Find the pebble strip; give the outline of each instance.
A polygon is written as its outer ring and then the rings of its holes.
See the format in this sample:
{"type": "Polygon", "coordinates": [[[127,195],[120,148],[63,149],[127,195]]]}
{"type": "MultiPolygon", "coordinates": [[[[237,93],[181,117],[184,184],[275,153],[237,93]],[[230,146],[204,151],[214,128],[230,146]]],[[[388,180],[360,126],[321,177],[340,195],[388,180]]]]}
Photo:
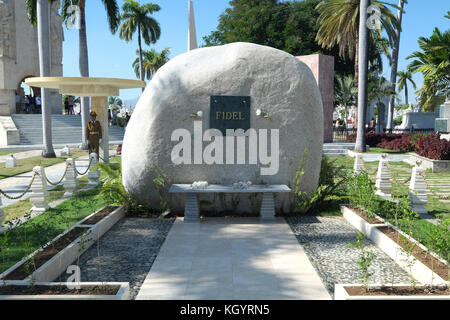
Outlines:
{"type": "MultiPolygon", "coordinates": [[[[131,218],[123,218],[101,238],[99,242],[91,246],[80,258],[81,282],[88,282],[95,281],[126,282],[130,282],[130,299],[135,299],[144,280],[150,270],[153,263],[175,219],[131,218]]],[[[69,275],[63,274],[60,281],[66,281],[69,275]]]]}
{"type": "MultiPolygon", "coordinates": [[[[342,217],[323,217],[307,216],[305,217],[289,217],[285,219],[290,226],[298,241],[303,247],[311,262],[318,273],[330,294],[334,297],[334,285],[338,283],[363,283],[359,277],[361,274],[358,263],[359,257],[359,250],[348,245],[348,243],[356,241],[358,231],[352,226],[342,217]]],[[[408,274],[401,268],[389,257],[374,245],[370,240],[366,239],[366,249],[372,251],[376,254],[376,258],[373,262],[372,266],[369,270],[374,272],[369,281],[371,283],[391,284],[393,278],[395,283],[401,283],[408,284],[410,283],[408,274]]]]}

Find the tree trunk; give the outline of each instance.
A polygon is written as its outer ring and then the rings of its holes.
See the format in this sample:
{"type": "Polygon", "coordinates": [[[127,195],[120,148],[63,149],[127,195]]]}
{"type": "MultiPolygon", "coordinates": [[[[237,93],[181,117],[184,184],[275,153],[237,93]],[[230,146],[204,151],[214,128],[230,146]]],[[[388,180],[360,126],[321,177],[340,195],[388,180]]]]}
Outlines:
{"type": "MultiPolygon", "coordinates": [[[[398,66],[398,61],[400,41],[400,30],[395,30],[395,34],[394,45],[392,53],[391,68],[391,73],[390,82],[392,83],[391,88],[395,93],[396,87],[397,72],[398,66]]],[[[393,123],[393,117],[395,100],[395,96],[391,96],[389,100],[388,109],[388,114],[387,129],[392,129],[393,123]]],[[[398,5],[400,8],[397,14],[397,18],[401,27],[403,9],[404,5],[404,0],[400,0],[398,5]]]]}
{"type": "MultiPolygon", "coordinates": [[[[139,58],[139,64],[140,80],[145,82],[144,77],[143,61],[142,52],[141,37],[141,33],[140,24],[138,27],[138,40],[139,58]]],[[[141,88],[142,92],[143,92],[145,88],[141,88]]]]}
{"type": "MultiPolygon", "coordinates": [[[[359,27],[357,27],[355,43],[355,57],[354,62],[355,78],[355,87],[358,88],[358,80],[359,72],[358,74],[359,54],[359,27]]],[[[358,103],[356,100],[355,111],[355,120],[353,126],[356,127],[357,127],[358,123],[358,103]]]]}
{"type": "MultiPolygon", "coordinates": [[[[80,10],[80,18],[79,41],[79,68],[81,77],[89,77],[89,64],[88,59],[87,36],[86,28],[85,11],[85,0],[81,0],[79,4],[80,10]]],[[[82,149],[87,149],[88,147],[86,143],[87,138],[86,133],[87,124],[89,121],[89,97],[80,97],[81,105],[82,136],[82,149]]]]}
{"type": "MultiPolygon", "coordinates": [[[[37,8],[38,40],[39,61],[40,75],[42,77],[50,76],[50,45],[49,38],[50,40],[49,13],[49,4],[47,0],[37,0],[37,8]]],[[[43,127],[43,142],[42,157],[47,158],[55,158],[56,156],[53,148],[52,141],[51,107],[46,103],[49,96],[49,90],[42,88],[41,93],[42,129],[43,127]]]]}
{"type": "Polygon", "coordinates": [[[408,102],[408,91],[407,84],[405,81],[405,103],[406,105],[410,104],[408,102]]]}
{"type": "Polygon", "coordinates": [[[358,116],[359,120],[357,128],[357,134],[355,148],[355,152],[366,152],[365,126],[365,117],[367,106],[367,96],[368,74],[368,50],[369,30],[366,25],[367,15],[367,11],[370,1],[368,0],[361,0],[360,5],[359,34],[359,45],[358,52],[359,56],[358,67],[358,116]]]}

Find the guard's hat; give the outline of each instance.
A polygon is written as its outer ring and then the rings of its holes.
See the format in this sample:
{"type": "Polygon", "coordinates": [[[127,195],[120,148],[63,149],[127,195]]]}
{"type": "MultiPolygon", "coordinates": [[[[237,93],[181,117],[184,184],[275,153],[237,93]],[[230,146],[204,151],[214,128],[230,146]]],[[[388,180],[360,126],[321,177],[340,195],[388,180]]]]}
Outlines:
{"type": "Polygon", "coordinates": [[[96,117],[97,115],[95,111],[91,111],[90,114],[90,116],[96,117]]]}

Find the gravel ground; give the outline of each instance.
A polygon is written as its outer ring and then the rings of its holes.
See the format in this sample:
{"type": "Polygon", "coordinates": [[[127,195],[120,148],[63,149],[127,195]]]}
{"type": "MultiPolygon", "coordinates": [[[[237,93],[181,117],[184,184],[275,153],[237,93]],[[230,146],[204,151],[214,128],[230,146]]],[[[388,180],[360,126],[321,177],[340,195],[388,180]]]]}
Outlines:
{"type": "MultiPolygon", "coordinates": [[[[87,250],[80,258],[81,282],[94,281],[99,281],[130,282],[130,298],[134,299],[137,294],[157,255],[175,219],[167,219],[161,220],[157,219],[129,218],[124,218],[114,226],[101,238],[99,242],[87,250]]],[[[66,281],[69,275],[63,274],[60,281],[66,281]]]]}
{"type": "MultiPolygon", "coordinates": [[[[359,259],[359,251],[347,244],[355,241],[359,232],[342,217],[307,217],[292,217],[286,218],[287,223],[289,224],[299,242],[303,247],[314,267],[320,276],[329,293],[334,297],[334,284],[339,283],[361,283],[359,276],[361,275],[359,266],[357,263],[359,259]]],[[[401,268],[388,256],[374,245],[370,240],[366,240],[366,249],[373,251],[377,255],[370,270],[374,272],[369,283],[375,283],[390,284],[394,278],[394,283],[409,283],[409,275],[401,268]]]]}

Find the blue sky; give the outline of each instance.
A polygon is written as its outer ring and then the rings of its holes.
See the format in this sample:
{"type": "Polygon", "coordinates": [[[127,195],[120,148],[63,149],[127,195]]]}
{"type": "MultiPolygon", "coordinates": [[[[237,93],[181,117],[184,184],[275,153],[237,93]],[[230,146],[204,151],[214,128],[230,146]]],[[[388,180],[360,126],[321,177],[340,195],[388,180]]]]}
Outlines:
{"type": "MultiPolygon", "coordinates": [[[[86,12],[90,76],[95,77],[113,77],[134,79],[136,78],[131,66],[136,57],[137,39],[127,43],[119,38],[118,34],[112,35],[107,24],[106,13],[100,0],[88,0],[86,12]]],[[[444,18],[445,12],[450,11],[450,0],[409,0],[405,7],[406,12],[403,19],[399,58],[399,70],[405,70],[409,62],[404,58],[419,48],[416,40],[421,36],[430,36],[435,26],[444,31],[450,28],[450,20],[444,18]]],[[[150,0],[160,5],[161,10],[153,15],[160,24],[162,32],[160,39],[153,47],[159,51],[167,47],[171,47],[171,58],[187,51],[188,0],[150,0]]],[[[217,27],[219,17],[229,5],[229,0],[194,0],[194,7],[198,40],[199,46],[202,42],[202,38],[217,27]]],[[[79,76],[78,63],[78,30],[69,30],[65,28],[63,67],[64,76],[79,76]]],[[[123,100],[132,99],[140,95],[140,90],[122,90],[120,96],[123,100]]],[[[422,83],[422,78],[420,74],[414,74],[415,83],[420,87],[422,83]]],[[[414,92],[410,88],[409,101],[415,104],[414,92]]],[[[389,78],[389,68],[385,59],[385,77],[389,78]]],[[[140,0],[141,5],[150,1],[140,0]]],[[[391,4],[399,1],[390,0],[391,4]]],[[[123,1],[118,0],[120,7],[123,1]]],[[[402,100],[405,94],[401,94],[402,100]]],[[[148,45],[143,48],[148,49],[148,45]]]]}

